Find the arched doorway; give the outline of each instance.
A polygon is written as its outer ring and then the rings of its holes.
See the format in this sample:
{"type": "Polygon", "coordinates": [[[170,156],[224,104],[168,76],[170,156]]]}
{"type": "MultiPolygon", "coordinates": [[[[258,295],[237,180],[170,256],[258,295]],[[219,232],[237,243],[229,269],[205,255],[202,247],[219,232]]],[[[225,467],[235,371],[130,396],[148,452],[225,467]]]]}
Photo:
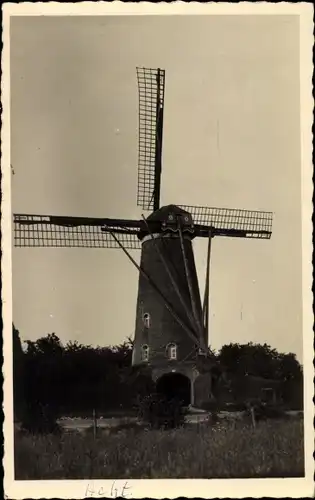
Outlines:
{"type": "Polygon", "coordinates": [[[163,375],[157,380],[156,387],[157,392],[162,395],[168,400],[174,399],[178,399],[183,402],[184,406],[188,406],[191,401],[191,384],[190,379],[186,376],[182,374],[178,373],[168,373],[163,375]]]}

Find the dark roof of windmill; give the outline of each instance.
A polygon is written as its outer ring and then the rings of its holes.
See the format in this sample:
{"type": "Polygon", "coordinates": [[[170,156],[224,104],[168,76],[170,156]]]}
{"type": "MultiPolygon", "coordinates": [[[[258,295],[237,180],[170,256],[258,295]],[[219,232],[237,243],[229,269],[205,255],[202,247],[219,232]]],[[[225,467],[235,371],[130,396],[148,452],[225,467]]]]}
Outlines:
{"type": "Polygon", "coordinates": [[[148,216],[147,220],[152,221],[159,221],[164,219],[167,218],[170,213],[177,215],[189,214],[190,216],[189,212],[186,211],[175,205],[171,204],[160,208],[148,216]]]}

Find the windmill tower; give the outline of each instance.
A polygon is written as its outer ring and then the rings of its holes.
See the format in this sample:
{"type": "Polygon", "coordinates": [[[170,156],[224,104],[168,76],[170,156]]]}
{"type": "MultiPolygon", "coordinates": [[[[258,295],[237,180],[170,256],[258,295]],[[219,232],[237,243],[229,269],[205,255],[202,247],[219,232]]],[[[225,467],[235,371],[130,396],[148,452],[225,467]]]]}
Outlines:
{"type": "Polygon", "coordinates": [[[165,76],[165,70],[137,68],[139,96],[139,151],[137,204],[150,214],[139,220],[20,214],[14,214],[14,244],[18,247],[79,247],[121,249],[139,272],[138,292],[133,357],[133,365],[140,365],[150,373],[159,390],[171,397],[175,395],[179,396],[187,403],[198,405],[209,399],[211,392],[211,358],[208,346],[210,253],[213,238],[217,236],[267,239],[271,237],[272,213],[233,209],[170,205],[160,207],[165,76]],[[202,304],[200,295],[192,244],[195,237],[207,238],[208,242],[205,290],[202,304]],[[140,266],[131,256],[129,249],[141,249],[140,266]]]}

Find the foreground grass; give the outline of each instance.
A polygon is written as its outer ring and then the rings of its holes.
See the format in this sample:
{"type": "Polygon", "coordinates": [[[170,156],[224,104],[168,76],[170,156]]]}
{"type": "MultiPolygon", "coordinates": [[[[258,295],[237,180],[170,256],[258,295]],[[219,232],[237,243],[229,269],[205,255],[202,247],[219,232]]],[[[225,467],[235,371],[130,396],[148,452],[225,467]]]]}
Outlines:
{"type": "Polygon", "coordinates": [[[141,429],[130,429],[108,434],[100,432],[94,440],[92,433],[65,433],[60,436],[33,436],[17,432],[15,438],[15,476],[17,480],[54,479],[106,479],[121,478],[125,479],[148,478],[218,478],[295,477],[304,476],[303,425],[303,420],[262,421],[255,429],[245,423],[221,423],[213,427],[201,425],[167,431],[148,431],[141,429]]]}

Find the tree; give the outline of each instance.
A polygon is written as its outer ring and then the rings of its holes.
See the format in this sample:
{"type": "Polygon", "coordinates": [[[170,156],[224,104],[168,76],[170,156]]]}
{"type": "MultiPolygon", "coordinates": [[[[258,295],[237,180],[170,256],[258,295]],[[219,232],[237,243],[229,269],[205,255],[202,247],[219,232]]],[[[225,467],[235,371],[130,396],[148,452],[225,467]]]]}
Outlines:
{"type": "Polygon", "coordinates": [[[26,341],[27,347],[25,355],[25,372],[24,383],[26,403],[24,419],[22,423],[24,428],[32,432],[40,433],[53,432],[58,429],[57,419],[60,414],[60,388],[64,382],[62,371],[62,357],[64,348],[59,338],[53,333],[41,338],[36,341],[26,341]]]}
{"type": "Polygon", "coordinates": [[[219,357],[220,363],[226,367],[227,371],[239,375],[239,376],[250,375],[271,379],[275,378],[279,364],[279,355],[276,350],[265,344],[264,345],[251,343],[241,345],[239,344],[231,344],[223,346],[219,353],[219,357]]]}
{"type": "Polygon", "coordinates": [[[281,394],[284,403],[291,407],[293,406],[301,408],[303,404],[303,377],[302,368],[293,353],[281,354],[266,344],[265,345],[250,343],[242,345],[233,343],[223,346],[218,355],[218,360],[230,379],[232,392],[236,400],[243,400],[250,391],[250,388],[256,387],[257,397],[260,397],[259,387],[271,386],[277,383],[277,392],[281,394]]]}
{"type": "Polygon", "coordinates": [[[279,355],[278,364],[278,376],[282,381],[282,396],[285,404],[289,406],[293,409],[303,410],[303,370],[296,357],[293,353],[279,355]]]}
{"type": "Polygon", "coordinates": [[[26,341],[27,345],[27,353],[31,355],[33,354],[54,355],[58,355],[62,354],[63,346],[60,340],[55,333],[50,334],[46,334],[48,336],[39,338],[36,342],[30,341],[26,341]]]}
{"type": "Polygon", "coordinates": [[[15,328],[14,324],[12,325],[13,331],[12,341],[13,361],[13,396],[14,412],[14,416],[16,420],[20,420],[23,418],[24,406],[24,373],[25,367],[24,360],[25,356],[23,352],[19,331],[15,328]]]}
{"type": "MultiPolygon", "coordinates": [[[[53,333],[40,338],[36,341],[28,341],[26,353],[23,353],[18,333],[13,333],[15,368],[16,391],[21,390],[27,401],[27,411],[30,421],[37,419],[42,429],[52,428],[58,416],[73,413],[86,416],[91,415],[93,408],[100,413],[115,410],[127,410],[133,408],[138,398],[154,392],[150,369],[146,371],[132,366],[132,354],[133,342],[131,338],[116,346],[96,347],[81,344],[75,341],[63,345],[57,335],[53,333]],[[23,377],[18,370],[23,364],[23,377]]],[[[281,354],[267,345],[249,343],[242,345],[234,343],[222,347],[218,354],[212,353],[211,360],[204,369],[212,374],[212,390],[217,400],[235,399],[240,402],[244,402],[249,387],[263,386],[265,379],[268,388],[273,380],[278,381],[285,400],[288,405],[300,405],[303,400],[303,376],[301,367],[293,354],[281,354]],[[256,377],[264,380],[254,381],[256,377]]],[[[15,402],[18,399],[15,393],[15,402]]]]}
{"type": "Polygon", "coordinates": [[[277,377],[287,381],[300,381],[303,376],[303,372],[302,368],[300,364],[296,358],[296,355],[292,353],[286,354],[279,354],[277,359],[278,363],[277,368],[277,377]]]}

